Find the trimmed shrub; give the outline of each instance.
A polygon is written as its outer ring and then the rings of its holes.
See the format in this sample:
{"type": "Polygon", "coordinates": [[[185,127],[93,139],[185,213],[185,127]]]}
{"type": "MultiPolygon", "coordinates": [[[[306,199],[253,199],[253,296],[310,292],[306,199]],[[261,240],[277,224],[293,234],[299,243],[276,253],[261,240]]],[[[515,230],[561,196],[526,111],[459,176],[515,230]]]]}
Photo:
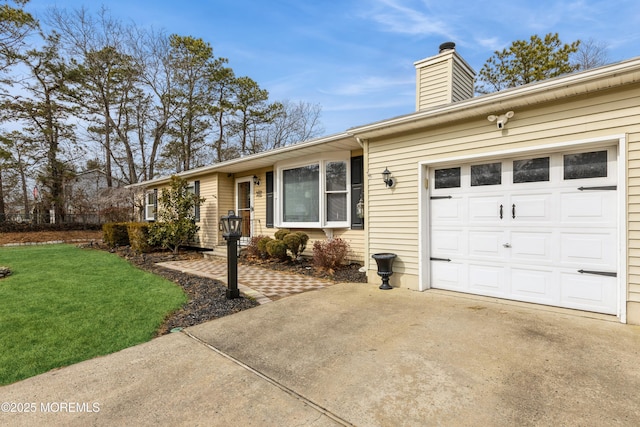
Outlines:
{"type": "Polygon", "coordinates": [[[303,253],[306,248],[307,242],[308,244],[309,237],[307,234],[301,231],[295,232],[300,238],[301,240],[301,246],[299,252],[301,254],[303,253]]]}
{"type": "Polygon", "coordinates": [[[297,234],[293,233],[288,233],[282,240],[285,244],[288,250],[291,252],[293,261],[297,259],[301,242],[300,238],[297,234]]]}
{"type": "Polygon", "coordinates": [[[270,238],[272,237],[264,236],[257,242],[257,248],[259,253],[262,258],[266,258],[269,256],[267,248],[267,244],[274,239],[270,238]]]}
{"type": "Polygon", "coordinates": [[[127,224],[127,229],[129,241],[132,249],[133,250],[139,253],[147,253],[153,251],[153,246],[149,242],[149,232],[150,224],[145,222],[132,222],[127,224]]]}
{"type": "Polygon", "coordinates": [[[325,241],[316,241],[313,246],[313,261],[316,266],[332,271],[339,267],[345,259],[349,251],[349,244],[344,239],[337,238],[325,241]]]}
{"type": "Polygon", "coordinates": [[[108,223],[103,225],[102,229],[103,231],[103,240],[105,244],[111,248],[114,248],[118,246],[126,246],[130,245],[128,232],[126,223],[108,223]]]}
{"type": "Polygon", "coordinates": [[[287,234],[283,239],[283,242],[287,245],[287,249],[291,252],[293,260],[296,260],[302,253],[306,247],[306,244],[309,238],[307,234],[303,232],[295,232],[287,234]]]}
{"type": "Polygon", "coordinates": [[[278,240],[283,240],[285,236],[289,234],[290,232],[290,230],[286,229],[279,229],[279,230],[275,232],[274,237],[278,240]]]}
{"type": "Polygon", "coordinates": [[[287,247],[285,243],[281,240],[271,240],[266,244],[266,248],[269,255],[271,257],[283,260],[287,259],[287,247]]]}

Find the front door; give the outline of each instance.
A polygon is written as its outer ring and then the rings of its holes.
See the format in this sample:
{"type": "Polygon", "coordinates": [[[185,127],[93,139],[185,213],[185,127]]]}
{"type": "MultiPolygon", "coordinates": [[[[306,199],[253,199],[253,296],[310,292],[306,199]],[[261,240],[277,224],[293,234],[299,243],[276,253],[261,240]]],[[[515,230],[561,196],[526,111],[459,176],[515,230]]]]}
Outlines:
{"type": "Polygon", "coordinates": [[[240,242],[244,244],[248,243],[252,235],[253,223],[253,211],[252,188],[252,181],[251,177],[238,179],[236,182],[236,214],[242,218],[242,236],[240,242]]]}

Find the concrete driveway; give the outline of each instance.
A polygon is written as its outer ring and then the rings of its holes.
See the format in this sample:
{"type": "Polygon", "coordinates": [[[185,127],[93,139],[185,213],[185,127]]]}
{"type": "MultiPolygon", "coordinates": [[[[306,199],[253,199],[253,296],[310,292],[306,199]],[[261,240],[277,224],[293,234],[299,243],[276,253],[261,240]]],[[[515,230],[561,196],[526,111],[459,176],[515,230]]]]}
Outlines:
{"type": "Polygon", "coordinates": [[[369,284],[340,284],[286,298],[176,333],[115,353],[0,388],[0,402],[35,403],[32,413],[0,412],[0,423],[7,425],[162,425],[314,426],[351,425],[365,426],[484,425],[500,426],[553,425],[571,426],[640,425],[640,327],[623,325],[601,316],[588,316],[584,313],[550,309],[434,291],[421,293],[400,289],[381,291],[369,284]]]}

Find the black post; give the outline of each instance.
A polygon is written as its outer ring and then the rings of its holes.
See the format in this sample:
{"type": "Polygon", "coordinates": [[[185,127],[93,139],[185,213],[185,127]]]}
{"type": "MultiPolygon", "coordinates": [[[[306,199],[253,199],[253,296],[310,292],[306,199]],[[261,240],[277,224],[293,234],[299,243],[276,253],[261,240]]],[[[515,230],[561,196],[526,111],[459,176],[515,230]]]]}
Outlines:
{"type": "Polygon", "coordinates": [[[228,287],[226,291],[226,298],[229,299],[239,298],[240,295],[238,287],[238,283],[237,250],[237,243],[239,239],[233,236],[229,236],[227,239],[227,248],[228,262],[227,266],[228,270],[228,287]]]}

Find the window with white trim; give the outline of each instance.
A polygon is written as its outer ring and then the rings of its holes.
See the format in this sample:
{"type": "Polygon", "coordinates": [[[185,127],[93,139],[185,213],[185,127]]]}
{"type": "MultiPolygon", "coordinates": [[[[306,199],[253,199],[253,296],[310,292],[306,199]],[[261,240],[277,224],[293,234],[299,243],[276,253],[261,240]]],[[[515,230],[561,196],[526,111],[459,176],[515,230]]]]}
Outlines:
{"type": "Polygon", "coordinates": [[[200,181],[196,180],[188,183],[187,190],[190,194],[194,195],[198,200],[194,205],[193,210],[193,216],[195,222],[200,222],[200,205],[199,201],[200,193],[200,181]]]}
{"type": "Polygon", "coordinates": [[[277,212],[277,225],[281,227],[317,228],[331,227],[338,228],[350,226],[350,205],[349,201],[350,189],[350,172],[349,151],[339,155],[329,156],[308,163],[280,164],[277,167],[278,192],[276,208],[277,212]]]}
{"type": "Polygon", "coordinates": [[[149,221],[153,221],[156,219],[157,201],[157,191],[150,191],[145,194],[145,220],[149,221]]]}

